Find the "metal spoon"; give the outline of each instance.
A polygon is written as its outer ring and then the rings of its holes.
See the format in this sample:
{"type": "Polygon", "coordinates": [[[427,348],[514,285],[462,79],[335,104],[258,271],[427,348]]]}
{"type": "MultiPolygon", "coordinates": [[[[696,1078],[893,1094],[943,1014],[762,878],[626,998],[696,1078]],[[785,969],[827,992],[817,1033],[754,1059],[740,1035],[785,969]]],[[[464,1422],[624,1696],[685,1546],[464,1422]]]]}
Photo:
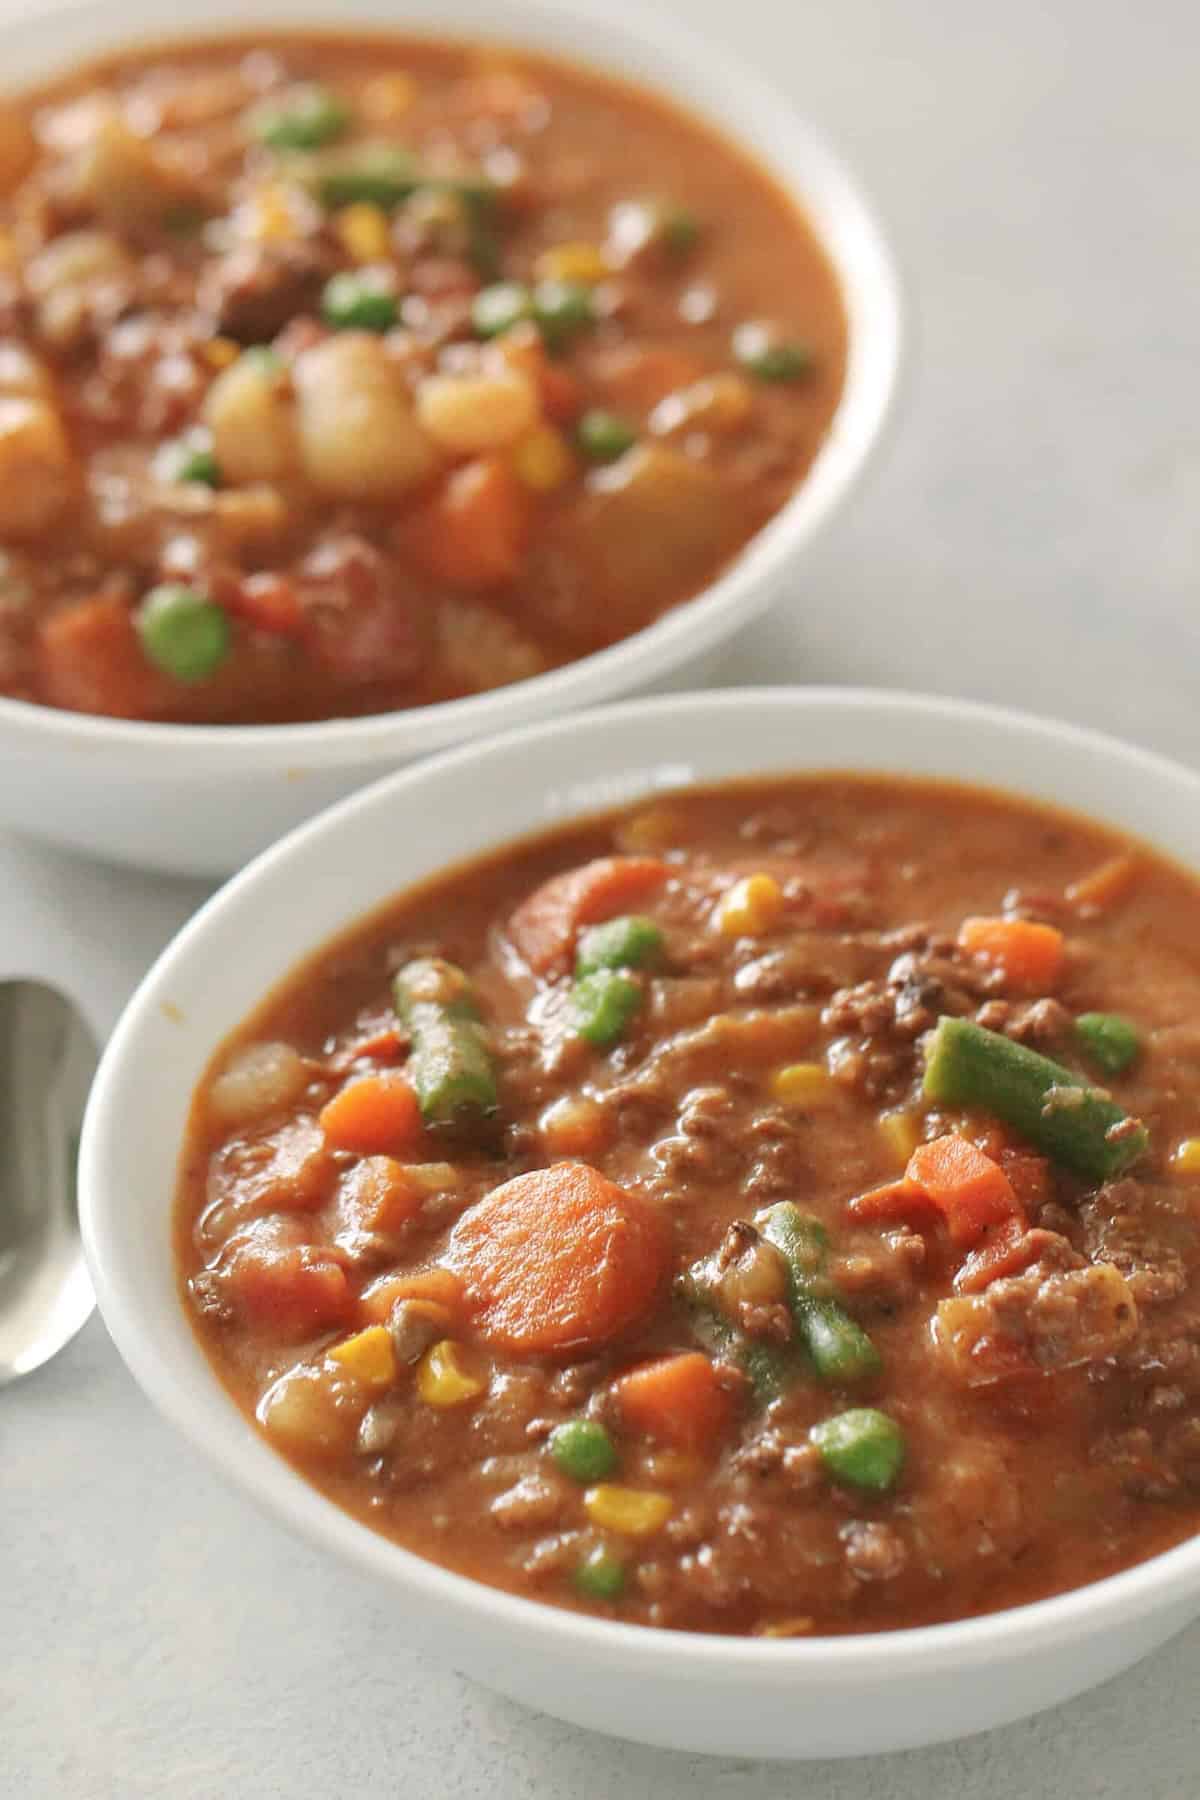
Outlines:
{"type": "Polygon", "coordinates": [[[94,1299],[83,1255],[76,1202],[76,1161],[84,1106],[99,1058],[91,1033],[74,1006],[55,989],[34,980],[0,981],[0,1386],[40,1367],[77,1333],[92,1311],[94,1299]]]}

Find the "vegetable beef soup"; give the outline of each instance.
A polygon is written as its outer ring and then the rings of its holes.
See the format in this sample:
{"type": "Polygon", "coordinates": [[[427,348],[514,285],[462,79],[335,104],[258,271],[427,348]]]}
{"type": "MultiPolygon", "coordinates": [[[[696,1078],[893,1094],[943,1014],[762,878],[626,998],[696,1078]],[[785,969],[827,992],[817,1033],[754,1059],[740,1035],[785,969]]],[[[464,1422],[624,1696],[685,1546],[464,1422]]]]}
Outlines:
{"type": "Polygon", "coordinates": [[[789,497],[818,452],[841,394],[846,326],[834,271],[794,205],[746,155],[663,98],[583,69],[530,55],[389,38],[288,37],[126,55],[0,107],[0,695],[85,713],[199,723],[317,720],[450,700],[525,678],[614,644],[709,585],[789,497]]]}
{"type": "Polygon", "coordinates": [[[1200,888],[1183,870],[1091,823],[991,793],[896,779],[826,776],[688,792],[517,845],[407,893],[300,969],[219,1054],[194,1104],[176,1218],[182,1295],[213,1368],[272,1443],[332,1500],[420,1555],[511,1592],[644,1624],[771,1636],[874,1630],[960,1618],[1078,1587],[1162,1550],[1196,1530],[1200,1504],[1200,888]]]}

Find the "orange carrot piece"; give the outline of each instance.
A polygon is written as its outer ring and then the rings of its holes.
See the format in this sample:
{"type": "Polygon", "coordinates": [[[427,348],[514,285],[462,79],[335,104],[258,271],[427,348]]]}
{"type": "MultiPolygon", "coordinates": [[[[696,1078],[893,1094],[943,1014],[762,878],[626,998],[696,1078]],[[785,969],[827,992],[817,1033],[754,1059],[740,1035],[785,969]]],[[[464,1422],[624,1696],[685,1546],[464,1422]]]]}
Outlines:
{"type": "Polygon", "coordinates": [[[415,517],[412,527],[412,549],[431,575],[451,586],[467,589],[484,589],[513,581],[520,572],[526,550],[532,516],[528,491],[503,458],[494,457],[472,460],[451,473],[434,499],[415,517]]]}
{"type": "Polygon", "coordinates": [[[975,1243],[987,1225],[1020,1214],[1021,1208],[1010,1181],[1001,1166],[967,1139],[952,1133],[918,1146],[907,1164],[906,1179],[924,1191],[944,1215],[951,1238],[956,1244],[967,1245],[975,1243]]]}
{"type": "Polygon", "coordinates": [[[1065,899],[1074,906],[1085,911],[1101,911],[1125,898],[1134,885],[1140,873],[1140,863],[1132,853],[1120,853],[1065,887],[1065,899]]]}
{"type": "Polygon", "coordinates": [[[563,1163],[515,1177],[490,1193],[460,1217],[450,1237],[450,1260],[465,1279],[468,1303],[480,1336],[491,1346],[520,1356],[595,1352],[615,1341],[647,1312],[665,1275],[666,1244],[660,1216],[647,1202],[615,1185],[587,1164],[563,1163]]]}
{"type": "Polygon", "coordinates": [[[734,1409],[731,1391],[721,1385],[709,1357],[697,1352],[666,1356],[633,1369],[615,1381],[612,1392],[625,1427],[682,1450],[702,1450],[714,1443],[726,1431],[734,1409]]]}
{"type": "Polygon", "coordinates": [[[463,1306],[463,1281],[454,1271],[439,1266],[407,1274],[382,1276],[364,1291],[359,1300],[359,1311],[365,1323],[384,1323],[399,1300],[412,1300],[444,1307],[452,1318],[460,1314],[463,1306]]]}
{"type": "Polygon", "coordinates": [[[412,1088],[400,1072],[388,1071],[358,1077],[350,1081],[328,1102],[319,1115],[319,1123],[327,1141],[332,1147],[368,1155],[394,1153],[419,1144],[423,1129],[418,1101],[412,1088]]]}
{"type": "Polygon", "coordinates": [[[954,1290],[960,1294],[974,1294],[982,1291],[993,1281],[1019,1272],[1031,1263],[1037,1254],[1036,1242],[1031,1242],[1025,1218],[1015,1215],[987,1228],[980,1242],[966,1257],[954,1279],[954,1290]]]}
{"type": "Polygon", "coordinates": [[[37,657],[42,685],[49,703],[59,708],[114,717],[134,718],[163,711],[170,705],[175,685],[148,662],[142,650],[128,605],[119,597],[99,595],[54,612],[40,627],[37,638],[37,657]]]}
{"type": "Polygon", "coordinates": [[[847,1211],[857,1220],[907,1221],[934,1214],[939,1210],[928,1194],[906,1178],[885,1184],[856,1196],[848,1202],[847,1211]]]}
{"type": "Polygon", "coordinates": [[[398,1057],[406,1042],[406,1036],[395,1027],[382,1026],[357,1040],[353,1041],[331,1059],[328,1066],[336,1073],[345,1073],[360,1059],[388,1062],[394,1061],[398,1057]]]}
{"type": "Polygon", "coordinates": [[[668,865],[656,858],[612,856],[598,859],[550,879],[519,905],[510,918],[508,931],[511,941],[532,970],[540,975],[566,966],[579,930],[644,902],[660,889],[670,875],[668,865]]]}
{"type": "Polygon", "coordinates": [[[1000,917],[972,917],[964,920],[958,934],[958,944],[964,951],[1001,970],[1010,982],[1029,991],[1043,993],[1055,985],[1062,971],[1065,945],[1063,935],[1056,927],[1044,923],[1000,917]]]}

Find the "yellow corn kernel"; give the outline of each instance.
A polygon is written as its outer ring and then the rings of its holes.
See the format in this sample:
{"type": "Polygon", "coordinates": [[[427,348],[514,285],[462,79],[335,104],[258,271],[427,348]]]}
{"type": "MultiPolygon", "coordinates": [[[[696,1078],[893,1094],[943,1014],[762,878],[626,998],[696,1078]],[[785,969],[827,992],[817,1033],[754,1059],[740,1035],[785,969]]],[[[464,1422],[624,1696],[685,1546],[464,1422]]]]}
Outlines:
{"type": "Polygon", "coordinates": [[[735,937],[760,935],[768,931],[778,922],[784,907],[783,893],[778,883],[771,875],[759,873],[740,880],[724,895],[717,908],[716,919],[719,930],[726,936],[735,937]]]}
{"type": "Polygon", "coordinates": [[[776,1070],[770,1080],[770,1090],[774,1098],[787,1106],[808,1106],[827,1102],[835,1092],[831,1078],[823,1063],[805,1062],[786,1065],[776,1070]]]}
{"type": "Polygon", "coordinates": [[[512,466],[519,479],[528,487],[537,492],[551,492],[563,486],[575,474],[576,464],[564,435],[552,426],[542,425],[530,432],[516,447],[512,455],[512,466]]]}
{"type": "Polygon", "coordinates": [[[235,209],[235,219],[240,237],[256,243],[271,243],[291,240],[299,234],[299,223],[293,197],[286,187],[278,183],[264,183],[252,191],[235,209]]]}
{"type": "Polygon", "coordinates": [[[541,253],[534,263],[534,273],[537,280],[561,281],[585,284],[595,284],[605,280],[611,271],[602,250],[595,243],[575,242],[556,246],[541,253]]]}
{"type": "Polygon", "coordinates": [[[1177,1147],[1171,1159],[1173,1168],[1179,1173],[1190,1176],[1200,1175],[1200,1138],[1189,1138],[1182,1141],[1177,1147]]]}
{"type": "Polygon", "coordinates": [[[799,1615],[762,1625],[757,1628],[755,1635],[770,1638],[788,1638],[812,1634],[815,1620],[810,1616],[799,1615]]]}
{"type": "Polygon", "coordinates": [[[385,123],[404,115],[413,104],[417,90],[415,80],[405,72],[398,71],[373,78],[365,84],[360,99],[360,110],[367,119],[377,123],[385,123]]]}
{"type": "Polygon", "coordinates": [[[915,1115],[906,1111],[900,1110],[882,1115],[878,1122],[880,1133],[899,1164],[905,1165],[921,1140],[920,1122],[915,1115]]]}
{"type": "Polygon", "coordinates": [[[450,1339],[444,1339],[432,1345],[417,1366],[417,1388],[422,1400],[433,1407],[446,1409],[468,1403],[484,1391],[485,1383],[464,1370],[459,1361],[460,1346],[450,1339]]]}
{"type": "Polygon", "coordinates": [[[387,217],[382,208],[372,203],[360,202],[345,207],[336,214],[335,227],[344,248],[356,263],[367,264],[383,261],[389,256],[391,246],[387,217]]]}
{"type": "Polygon", "coordinates": [[[613,1484],[600,1484],[587,1489],[584,1498],[584,1507],[590,1521],[597,1527],[631,1536],[648,1536],[661,1528],[673,1511],[674,1503],[670,1494],[634,1489],[613,1484]]]}
{"type": "Polygon", "coordinates": [[[392,1385],[396,1378],[396,1360],[391,1336],[383,1325],[373,1325],[331,1347],[327,1353],[328,1357],[363,1385],[373,1390],[382,1390],[392,1385]]]}
{"type": "Polygon", "coordinates": [[[235,362],[241,353],[241,348],[237,342],[229,338],[219,336],[210,340],[204,347],[204,357],[211,367],[220,370],[235,362]]]}

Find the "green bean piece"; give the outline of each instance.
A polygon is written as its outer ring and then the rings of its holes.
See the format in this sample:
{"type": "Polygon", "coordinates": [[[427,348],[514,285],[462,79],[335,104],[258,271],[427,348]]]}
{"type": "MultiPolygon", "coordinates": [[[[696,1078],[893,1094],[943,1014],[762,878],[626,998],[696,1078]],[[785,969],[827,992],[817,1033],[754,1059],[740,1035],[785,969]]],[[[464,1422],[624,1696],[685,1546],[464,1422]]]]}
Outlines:
{"type": "Polygon", "coordinates": [[[1147,1151],[1150,1136],[1142,1123],[1125,1112],[1105,1090],[1093,1086],[1061,1064],[967,1019],[943,1016],[927,1042],[923,1089],[926,1097],[941,1105],[981,1108],[1011,1126],[1052,1159],[1091,1181],[1104,1182],[1120,1174],[1147,1151]]]}
{"type": "Polygon", "coordinates": [[[322,313],[328,323],[339,329],[367,330],[382,333],[388,331],[397,321],[399,310],[396,295],[367,273],[344,271],[332,276],[324,288],[322,299],[322,313]]]}
{"type": "Polygon", "coordinates": [[[619,255],[633,256],[646,249],[661,249],[680,259],[694,248],[700,233],[699,219],[690,209],[664,200],[643,199],[619,203],[613,208],[609,222],[612,241],[619,255]]]}
{"type": "Polygon", "coordinates": [[[602,1601],[613,1601],[620,1597],[625,1585],[626,1576],[624,1566],[618,1558],[602,1546],[597,1546],[590,1550],[573,1572],[574,1585],[586,1597],[602,1601]]]}
{"type": "Polygon", "coordinates": [[[268,102],[255,110],[251,122],[254,135],[270,148],[284,150],[312,150],[327,144],[342,134],[349,121],[349,109],[339,97],[323,86],[314,83],[293,89],[278,102],[268,102]]]}
{"type": "Polygon", "coordinates": [[[532,293],[532,314],[548,347],[559,350],[594,321],[593,292],[581,283],[558,280],[543,280],[535,286],[532,293]]]}
{"type": "Polygon", "coordinates": [[[825,1269],[828,1252],[828,1235],[819,1221],[807,1215],[790,1202],[780,1202],[757,1216],[755,1222],[765,1238],[782,1253],[789,1271],[789,1301],[799,1335],[820,1378],[829,1383],[847,1384],[876,1375],[881,1367],[880,1355],[868,1335],[849,1315],[835,1295],[825,1269]]]}
{"type": "Polygon", "coordinates": [[[618,1463],[617,1451],[607,1430],[597,1421],[580,1418],[567,1421],[555,1428],[549,1439],[550,1452],[557,1466],[572,1479],[584,1485],[604,1480],[616,1470],[618,1463]]]}
{"type": "Polygon", "coordinates": [[[596,969],[574,982],[571,992],[572,1020],[576,1033],[594,1046],[607,1047],[619,1041],[642,1005],[643,991],[639,984],[617,970],[605,967],[596,969]]]}
{"type": "Polygon", "coordinates": [[[733,335],[733,352],[738,363],[759,380],[772,384],[796,381],[812,369],[813,359],[810,350],[800,343],[783,339],[774,327],[762,321],[751,321],[738,326],[733,335]]]}
{"type": "Polygon", "coordinates": [[[831,1417],[812,1428],[810,1439],[817,1447],[827,1471],[838,1481],[867,1492],[882,1494],[894,1487],[905,1460],[906,1444],[900,1428],[886,1413],[874,1408],[856,1408],[831,1417]]]}
{"type": "Polygon", "coordinates": [[[583,931],[577,942],[576,973],[580,977],[599,969],[641,968],[656,965],[661,959],[663,948],[663,932],[653,920],[641,915],[627,915],[617,917],[583,931]]]}
{"type": "Polygon", "coordinates": [[[420,168],[412,153],[397,145],[385,142],[364,142],[313,159],[312,174],[316,191],[323,205],[332,209],[359,202],[369,202],[390,211],[422,185],[420,168]]]}
{"type": "Polygon", "coordinates": [[[188,684],[207,679],[223,663],[229,651],[231,639],[229,621],[224,611],[199,591],[179,584],[165,584],[149,590],[138,608],[135,622],[146,658],[178,682],[188,684]]]}
{"type": "Polygon", "coordinates": [[[576,441],[583,454],[592,462],[605,463],[615,461],[637,442],[637,433],[634,427],[618,415],[602,409],[590,409],[581,416],[576,428],[576,441]]]}
{"type": "Polygon", "coordinates": [[[497,1111],[498,1099],[495,1067],[472,988],[462,970],[438,958],[421,958],[406,965],[394,976],[393,993],[397,1014],[410,1033],[411,1047],[407,1068],[426,1126],[451,1134],[477,1132],[497,1111]]]}
{"type": "Polygon", "coordinates": [[[528,288],[517,282],[500,282],[482,289],[474,300],[472,308],[472,323],[477,336],[486,339],[501,335],[532,315],[532,296],[528,288]]]}
{"type": "Polygon", "coordinates": [[[1119,1014],[1092,1012],[1080,1015],[1075,1022],[1076,1035],[1085,1054],[1107,1074],[1116,1075],[1124,1072],[1138,1057],[1141,1047],[1140,1035],[1132,1023],[1119,1014]]]}

